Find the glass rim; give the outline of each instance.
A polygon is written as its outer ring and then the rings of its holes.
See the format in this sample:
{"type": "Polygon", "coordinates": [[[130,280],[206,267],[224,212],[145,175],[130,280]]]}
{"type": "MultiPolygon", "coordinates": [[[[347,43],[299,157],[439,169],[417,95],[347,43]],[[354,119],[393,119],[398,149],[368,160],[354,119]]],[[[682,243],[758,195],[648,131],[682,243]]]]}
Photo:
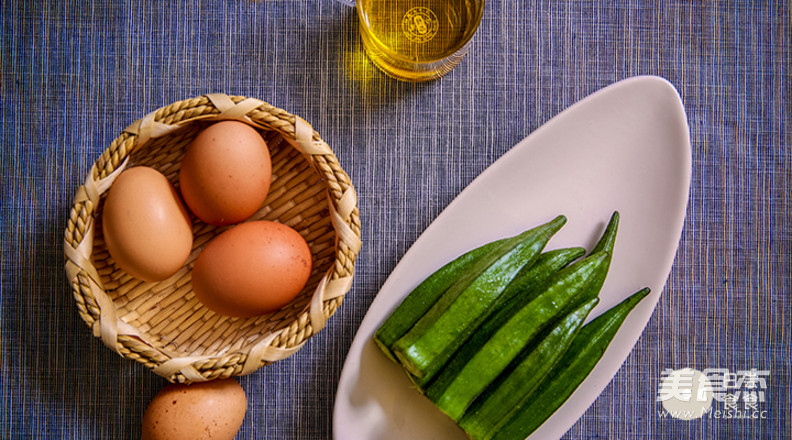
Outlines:
{"type": "MultiPolygon", "coordinates": [[[[476,0],[478,6],[474,18],[474,25],[456,45],[449,51],[448,55],[441,57],[428,59],[423,61],[418,61],[402,56],[397,52],[392,50],[380,42],[378,38],[369,38],[372,44],[376,45],[377,49],[392,59],[409,64],[422,66],[426,66],[445,61],[465,50],[470,43],[477,32],[482,20],[484,8],[486,0],[476,0]]],[[[367,22],[360,6],[360,0],[356,1],[348,2],[350,4],[354,3],[359,21],[359,26],[363,26],[367,22]]],[[[341,1],[347,2],[346,0],[341,1]]]]}

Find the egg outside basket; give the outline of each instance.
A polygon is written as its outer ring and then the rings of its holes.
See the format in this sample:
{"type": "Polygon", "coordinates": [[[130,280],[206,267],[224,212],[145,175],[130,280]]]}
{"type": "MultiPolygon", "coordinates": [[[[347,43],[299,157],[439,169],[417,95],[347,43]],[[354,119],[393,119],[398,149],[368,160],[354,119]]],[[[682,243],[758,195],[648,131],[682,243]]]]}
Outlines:
{"type": "Polygon", "coordinates": [[[339,306],[351,286],[356,258],[361,246],[359,215],[354,187],[331,150],[309,124],[300,118],[257,99],[219,94],[211,94],[174,103],[151,113],[127,127],[95,162],[74,198],[65,234],[66,271],[80,316],[106,345],[124,357],[141,363],[169,381],[178,383],[195,382],[248,374],[263,366],[287,357],[299,350],[309,338],[321,330],[339,306]],[[184,267],[169,279],[155,283],[137,280],[119,269],[105,249],[101,228],[101,211],[105,194],[116,177],[130,166],[150,166],[160,171],[178,188],[178,173],[185,149],[200,131],[213,122],[232,119],[242,121],[258,129],[269,145],[272,159],[272,182],[267,199],[253,218],[277,221],[291,226],[305,238],[312,252],[313,270],[305,289],[288,305],[276,313],[250,318],[233,318],[215,314],[200,303],[191,291],[191,269],[201,249],[215,236],[225,230],[193,220],[194,248],[184,267]]]}

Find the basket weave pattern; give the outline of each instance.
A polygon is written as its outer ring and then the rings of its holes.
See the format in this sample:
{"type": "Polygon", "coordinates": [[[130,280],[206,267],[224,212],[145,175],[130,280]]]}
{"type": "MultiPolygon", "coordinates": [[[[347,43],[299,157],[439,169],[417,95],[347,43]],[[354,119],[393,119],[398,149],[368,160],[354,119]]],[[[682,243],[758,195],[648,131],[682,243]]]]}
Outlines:
{"type": "Polygon", "coordinates": [[[66,271],[80,316],[106,345],[124,357],[141,363],[172,382],[185,383],[248,374],[263,366],[289,356],[301,348],[308,338],[320,331],[339,306],[351,285],[356,257],[360,250],[360,221],[354,187],[329,147],[305,120],[257,99],[219,94],[212,94],[174,103],[149,114],[127,127],[97,159],[74,198],[65,234],[66,271]],[[116,177],[127,167],[142,165],[158,169],[178,188],[178,172],[185,150],[201,130],[213,122],[230,119],[243,121],[258,129],[267,142],[272,158],[272,181],[267,199],[251,220],[273,220],[289,225],[305,238],[312,252],[313,270],[305,289],[287,306],[274,313],[252,318],[232,318],[216,314],[200,304],[191,291],[191,268],[201,249],[214,237],[229,227],[215,227],[193,219],[194,245],[185,267],[167,280],[154,283],[137,280],[118,268],[105,248],[101,228],[101,209],[105,194],[116,177]]]}

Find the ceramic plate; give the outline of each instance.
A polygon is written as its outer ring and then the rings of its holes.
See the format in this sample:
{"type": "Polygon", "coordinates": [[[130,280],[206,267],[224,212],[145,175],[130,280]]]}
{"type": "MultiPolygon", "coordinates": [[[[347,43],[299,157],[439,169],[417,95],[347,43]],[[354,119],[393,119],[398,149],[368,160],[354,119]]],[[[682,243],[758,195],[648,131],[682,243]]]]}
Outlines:
{"type": "Polygon", "coordinates": [[[658,77],[635,77],[616,83],[575,104],[522,140],[475,179],[432,223],[402,258],[372,303],[349,350],[339,382],[334,409],[334,436],[336,440],[411,439],[466,439],[465,435],[456,425],[414,390],[401,368],[382,355],[371,340],[376,329],[408,293],[428,275],[463,252],[496,239],[512,236],[564,213],[569,221],[551,240],[546,249],[580,245],[591,249],[613,211],[619,210],[621,217],[611,268],[601,293],[601,301],[590,315],[591,319],[646,285],[653,291],[630,315],[595,369],[561,408],[536,431],[531,438],[548,439],[561,437],[582,415],[616,374],[647,324],[665,284],[676,253],[686,212],[691,172],[689,129],[679,94],[670,83],[658,77]]]}

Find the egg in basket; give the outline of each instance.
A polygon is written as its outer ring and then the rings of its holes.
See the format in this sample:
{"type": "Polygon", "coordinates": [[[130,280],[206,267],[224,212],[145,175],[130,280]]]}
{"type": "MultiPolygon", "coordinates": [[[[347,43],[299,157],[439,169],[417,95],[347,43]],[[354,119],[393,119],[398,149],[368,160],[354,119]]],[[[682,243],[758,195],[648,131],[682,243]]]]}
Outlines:
{"type": "MultiPolygon", "coordinates": [[[[91,327],[93,334],[122,356],[139,362],[173,383],[196,382],[247,374],[296,352],[328,322],[351,287],[355,262],[360,249],[360,222],[354,187],[330,148],[305,120],[255,98],[211,94],[166,105],[128,126],[98,158],[75,194],[65,234],[66,271],[80,316],[91,327]],[[204,157],[197,167],[184,157],[202,133],[225,126],[229,129],[256,132],[268,150],[269,180],[263,203],[239,184],[204,205],[217,207],[237,197],[229,206],[255,205],[244,214],[215,217],[189,194],[190,190],[221,181],[217,165],[232,153],[204,157]],[[145,226],[142,212],[153,204],[172,213],[173,221],[145,226]],[[286,297],[262,296],[253,292],[255,284],[285,283],[286,297]],[[130,179],[142,170],[151,170],[149,177],[130,179]],[[162,239],[143,241],[147,234],[159,233],[162,239]]],[[[205,142],[222,144],[222,130],[205,142]]],[[[258,159],[246,156],[243,161],[254,166],[258,159]]]]}

